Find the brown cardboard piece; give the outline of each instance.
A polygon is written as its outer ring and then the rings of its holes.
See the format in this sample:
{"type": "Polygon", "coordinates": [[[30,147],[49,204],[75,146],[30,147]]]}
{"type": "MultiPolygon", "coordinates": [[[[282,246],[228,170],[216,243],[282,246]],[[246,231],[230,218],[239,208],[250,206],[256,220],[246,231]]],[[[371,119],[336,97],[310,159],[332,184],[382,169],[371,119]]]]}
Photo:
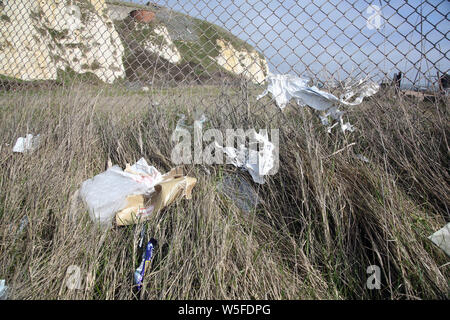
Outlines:
{"type": "MultiPolygon", "coordinates": [[[[185,196],[187,199],[191,199],[192,190],[198,180],[192,177],[184,176],[182,168],[177,167],[162,176],[162,180],[154,186],[155,191],[151,195],[147,197],[143,195],[131,195],[127,197],[127,207],[116,214],[116,224],[120,226],[133,224],[147,220],[150,216],[157,213],[165,207],[171,204],[176,198],[185,196]]],[[[133,173],[128,164],[127,167],[124,171],[133,173]]]]}

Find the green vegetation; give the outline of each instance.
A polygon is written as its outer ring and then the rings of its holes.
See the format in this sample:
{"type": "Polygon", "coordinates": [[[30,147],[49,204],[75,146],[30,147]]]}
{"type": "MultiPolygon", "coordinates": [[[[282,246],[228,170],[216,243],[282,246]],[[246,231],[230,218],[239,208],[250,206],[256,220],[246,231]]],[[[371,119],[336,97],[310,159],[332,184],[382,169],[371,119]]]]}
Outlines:
{"type": "MultiPolygon", "coordinates": [[[[91,72],[78,73],[67,66],[65,70],[58,69],[57,74],[57,80],[54,82],[58,85],[67,85],[75,83],[79,83],[100,85],[104,84],[97,76],[91,72]]],[[[81,69],[88,69],[95,70],[92,65],[83,65],[81,69]]]]}
{"type": "MultiPolygon", "coordinates": [[[[211,75],[219,71],[235,78],[235,76],[217,64],[215,58],[219,55],[221,48],[217,45],[217,40],[220,39],[231,44],[237,50],[241,50],[254,51],[253,47],[224,29],[209,22],[191,17],[178,12],[172,11],[173,16],[172,19],[177,19],[177,17],[190,19],[193,23],[193,30],[199,39],[195,41],[179,40],[173,41],[181,55],[182,59],[181,63],[190,65],[194,70],[195,74],[199,76],[211,75]]],[[[130,48],[130,44],[138,43],[142,44],[145,40],[149,40],[158,45],[164,43],[164,38],[155,34],[154,28],[165,23],[157,18],[149,23],[144,28],[142,23],[134,22],[132,18],[128,17],[123,20],[114,21],[116,29],[121,36],[122,41],[125,47],[124,62],[130,57],[135,57],[134,49],[130,48]]],[[[113,1],[109,1],[109,3],[132,6],[132,4],[125,4],[113,1]]],[[[258,53],[261,59],[265,59],[262,54],[258,53]]]]}
{"type": "Polygon", "coordinates": [[[202,44],[208,45],[212,46],[209,51],[214,52],[214,48],[216,49],[217,53],[213,53],[212,55],[217,57],[218,51],[216,41],[220,39],[224,40],[230,43],[236,50],[240,51],[242,50],[253,51],[254,49],[253,47],[244,41],[235,36],[226,30],[214,24],[208,22],[204,20],[194,19],[197,25],[197,29],[198,34],[201,39],[202,44]]]}

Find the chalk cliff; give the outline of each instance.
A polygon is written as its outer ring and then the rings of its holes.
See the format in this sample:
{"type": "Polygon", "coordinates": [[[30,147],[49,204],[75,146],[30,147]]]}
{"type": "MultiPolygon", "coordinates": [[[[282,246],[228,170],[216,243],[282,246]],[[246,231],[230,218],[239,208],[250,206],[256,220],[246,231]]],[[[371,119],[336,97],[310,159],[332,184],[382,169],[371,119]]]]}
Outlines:
{"type": "Polygon", "coordinates": [[[0,5],[0,74],[6,76],[23,80],[53,80],[57,78],[59,70],[72,70],[78,73],[93,73],[104,82],[111,83],[124,77],[149,83],[156,78],[163,80],[208,82],[208,79],[219,79],[225,77],[243,77],[255,83],[262,83],[268,72],[267,60],[250,45],[223,29],[206,21],[194,18],[161,6],[150,4],[145,6],[115,1],[95,0],[1,0],[0,5]]]}

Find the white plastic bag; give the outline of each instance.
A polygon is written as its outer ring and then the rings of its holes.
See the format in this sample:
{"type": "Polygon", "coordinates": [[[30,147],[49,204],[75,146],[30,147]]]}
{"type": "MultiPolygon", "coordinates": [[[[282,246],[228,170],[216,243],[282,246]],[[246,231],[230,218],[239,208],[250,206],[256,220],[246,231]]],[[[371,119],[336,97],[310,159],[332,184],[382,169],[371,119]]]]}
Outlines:
{"type": "Polygon", "coordinates": [[[148,165],[146,161],[142,158],[135,164],[129,168],[128,172],[123,171],[119,166],[113,166],[106,171],[97,175],[91,179],[84,181],[80,189],[80,197],[88,208],[90,217],[95,223],[99,223],[103,227],[110,227],[115,214],[126,206],[126,198],[130,195],[134,195],[143,194],[148,195],[154,192],[154,186],[161,180],[161,173],[155,168],[148,165]]]}
{"type": "Polygon", "coordinates": [[[40,135],[34,136],[31,134],[27,134],[26,137],[19,137],[16,142],[13,148],[13,152],[23,153],[27,152],[31,152],[35,150],[39,145],[40,139],[40,135]]]}
{"type": "Polygon", "coordinates": [[[314,86],[308,86],[308,80],[287,74],[283,75],[279,74],[269,74],[267,78],[268,84],[267,88],[257,99],[261,98],[271,92],[278,106],[283,109],[292,98],[296,99],[297,103],[301,106],[307,105],[317,110],[323,111],[327,110],[340,103],[347,105],[357,105],[361,103],[364,97],[370,96],[376,93],[379,89],[379,85],[372,82],[365,82],[361,81],[354,87],[349,87],[343,95],[341,99],[330,93],[321,90],[314,86]],[[357,96],[353,102],[348,101],[355,96],[357,96]]]}
{"type": "Polygon", "coordinates": [[[429,237],[429,238],[434,244],[440,248],[450,257],[450,223],[447,223],[445,226],[430,236],[429,237]]]}
{"type": "Polygon", "coordinates": [[[379,89],[379,85],[373,82],[367,82],[361,81],[355,86],[347,88],[343,95],[339,98],[330,93],[321,90],[314,86],[308,86],[308,80],[287,74],[283,75],[279,74],[269,74],[267,78],[268,86],[264,92],[256,98],[260,99],[270,92],[279,108],[283,109],[293,97],[299,106],[309,106],[317,110],[326,112],[325,116],[320,119],[325,126],[329,123],[326,117],[330,116],[334,119],[339,120],[343,133],[347,130],[351,131],[355,130],[350,123],[343,123],[342,116],[344,113],[335,107],[340,104],[351,106],[360,104],[364,98],[375,94],[379,89]],[[353,102],[349,101],[356,96],[353,102]]]}

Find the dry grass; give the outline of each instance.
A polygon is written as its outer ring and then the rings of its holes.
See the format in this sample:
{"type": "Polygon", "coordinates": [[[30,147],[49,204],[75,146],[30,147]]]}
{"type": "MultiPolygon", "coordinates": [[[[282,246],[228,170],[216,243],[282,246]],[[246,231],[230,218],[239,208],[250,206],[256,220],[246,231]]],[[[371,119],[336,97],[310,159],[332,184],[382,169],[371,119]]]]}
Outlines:
{"type": "Polygon", "coordinates": [[[224,172],[239,175],[251,181],[248,174],[229,166],[188,165],[184,169],[199,179],[191,200],[180,199],[164,211],[149,219],[147,233],[160,241],[151,271],[146,277],[141,299],[396,299],[447,298],[449,291],[449,259],[426,238],[449,221],[449,148],[448,103],[416,103],[385,94],[373,98],[354,108],[348,115],[358,131],[345,135],[338,131],[328,134],[312,111],[291,106],[282,113],[267,100],[256,102],[253,96],[239,91],[232,93],[173,90],[168,94],[128,94],[102,87],[74,85],[48,91],[30,90],[0,95],[0,188],[0,279],[6,279],[12,299],[134,299],[132,274],[138,263],[135,248],[139,227],[124,227],[102,232],[92,225],[86,212],[76,215],[71,214],[71,196],[83,181],[105,170],[108,158],[122,167],[143,157],[162,171],[170,170],[171,137],[179,113],[187,114],[191,122],[198,112],[204,112],[210,120],[206,126],[221,128],[280,128],[280,171],[261,186],[254,186],[265,203],[250,213],[242,212],[216,188],[224,172]],[[16,139],[28,132],[42,135],[41,147],[33,154],[13,154],[11,148],[16,139]],[[379,265],[382,271],[382,290],[366,289],[368,265],[379,265]],[[78,265],[81,271],[82,285],[80,290],[68,290],[65,280],[69,265],[78,265]],[[20,221],[26,216],[30,222],[23,232],[19,232],[20,221]],[[355,154],[363,154],[370,159],[370,164],[357,159],[355,154]]]}

